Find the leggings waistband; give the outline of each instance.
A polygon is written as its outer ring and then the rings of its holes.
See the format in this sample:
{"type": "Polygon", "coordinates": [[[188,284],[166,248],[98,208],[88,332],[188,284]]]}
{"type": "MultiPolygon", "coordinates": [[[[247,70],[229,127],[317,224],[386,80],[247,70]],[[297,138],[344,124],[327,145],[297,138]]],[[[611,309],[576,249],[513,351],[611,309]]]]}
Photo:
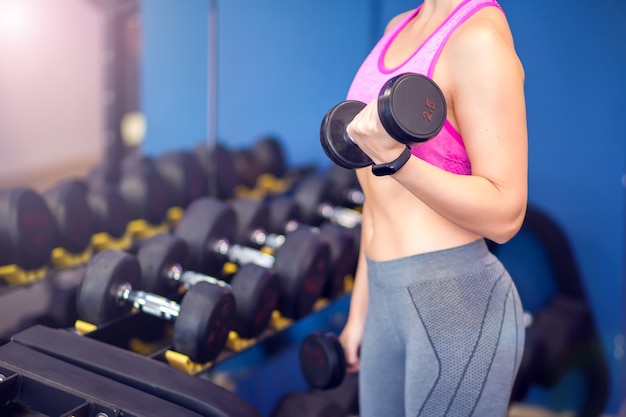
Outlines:
{"type": "Polygon", "coordinates": [[[495,256],[490,252],[484,239],[480,239],[471,243],[457,247],[415,255],[387,261],[376,261],[366,258],[369,284],[379,287],[404,287],[412,285],[418,282],[458,277],[462,275],[469,275],[483,271],[487,265],[497,262],[495,256]]]}

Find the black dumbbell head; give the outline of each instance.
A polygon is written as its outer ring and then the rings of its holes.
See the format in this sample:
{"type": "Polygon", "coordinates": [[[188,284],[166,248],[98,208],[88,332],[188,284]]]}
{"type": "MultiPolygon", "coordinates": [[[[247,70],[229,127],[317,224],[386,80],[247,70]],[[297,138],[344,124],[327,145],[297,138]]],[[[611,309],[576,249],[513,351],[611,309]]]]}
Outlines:
{"type": "Polygon", "coordinates": [[[185,242],[173,235],[167,234],[158,234],[148,239],[142,243],[141,247],[137,253],[137,258],[141,267],[141,289],[169,298],[175,297],[181,284],[176,281],[168,279],[168,271],[175,265],[179,265],[183,269],[188,255],[188,250],[185,242]]]}
{"type": "Polygon", "coordinates": [[[349,100],[340,103],[329,110],[324,117],[320,129],[320,142],[325,153],[331,161],[340,166],[347,169],[352,169],[361,168],[372,165],[372,161],[352,140],[347,133],[346,128],[358,113],[365,107],[364,103],[357,101],[349,100]]]}
{"type": "Polygon", "coordinates": [[[207,185],[207,179],[203,170],[198,160],[191,152],[183,151],[171,151],[163,154],[156,159],[156,167],[172,191],[175,206],[185,207],[192,201],[196,199],[207,195],[208,190],[207,185]]]}
{"type": "Polygon", "coordinates": [[[90,187],[95,187],[117,185],[119,182],[121,174],[121,164],[114,162],[106,162],[97,166],[96,166],[89,171],[86,177],[86,181],[90,187]]]}
{"type": "Polygon", "coordinates": [[[271,318],[272,313],[278,305],[279,289],[276,275],[272,269],[268,269],[252,264],[246,264],[238,268],[230,283],[233,295],[236,301],[236,320],[233,328],[241,338],[256,338],[266,329],[271,318]]]}
{"type": "Polygon", "coordinates": [[[318,226],[326,220],[319,213],[319,208],[322,203],[329,203],[330,201],[328,181],[321,175],[317,174],[311,174],[302,180],[295,191],[293,198],[297,205],[303,223],[313,226],[318,226]]]}
{"type": "Polygon", "coordinates": [[[346,169],[337,165],[333,165],[326,171],[325,175],[329,182],[329,197],[334,204],[351,207],[362,204],[362,202],[351,199],[350,195],[355,191],[361,191],[360,185],[358,182],[355,171],[346,169]]]}
{"type": "Polygon", "coordinates": [[[172,193],[168,185],[161,175],[155,168],[153,164],[144,161],[131,166],[124,170],[120,181],[119,188],[120,192],[129,211],[130,216],[132,220],[136,220],[141,219],[152,225],[160,225],[166,220],[168,210],[175,205],[172,193]]]}
{"type": "Polygon", "coordinates": [[[267,203],[269,213],[267,225],[269,233],[280,234],[284,234],[286,230],[285,227],[291,221],[301,222],[301,216],[298,206],[292,196],[282,195],[270,199],[267,203]]]}
{"type": "Polygon", "coordinates": [[[226,288],[204,282],[199,282],[189,289],[185,295],[180,306],[180,312],[175,322],[173,336],[174,349],[189,356],[193,361],[201,363],[212,361],[223,350],[232,327],[236,305],[233,296],[230,291],[226,288]]]}
{"type": "Polygon", "coordinates": [[[279,178],[285,175],[286,169],[285,159],[281,144],[277,138],[273,137],[265,137],[257,140],[252,150],[254,157],[258,164],[262,173],[271,174],[276,177],[279,178]]]}
{"type": "Polygon", "coordinates": [[[43,267],[49,261],[52,251],[57,245],[57,235],[53,217],[45,201],[40,194],[30,188],[22,187],[0,190],[0,265],[16,265],[25,270],[33,270],[43,267]]]}
{"type": "Polygon", "coordinates": [[[420,74],[406,73],[394,77],[387,81],[381,89],[378,100],[378,111],[380,120],[387,133],[399,142],[409,145],[422,142],[432,138],[442,129],[446,119],[447,109],[444,95],[436,83],[431,79],[420,74]]]}
{"type": "Polygon", "coordinates": [[[251,150],[247,149],[238,149],[231,151],[232,162],[233,161],[239,184],[251,189],[255,187],[259,176],[263,173],[261,167],[256,160],[251,150]]]}
{"type": "Polygon", "coordinates": [[[269,215],[269,210],[266,204],[262,201],[245,197],[236,199],[231,202],[231,206],[235,211],[237,218],[237,227],[235,241],[233,242],[241,245],[258,247],[262,246],[251,241],[251,235],[254,230],[260,230],[267,231],[269,215]]]}
{"type": "Polygon", "coordinates": [[[136,290],[139,286],[141,277],[140,265],[135,257],[125,252],[112,250],[106,250],[97,254],[89,261],[82,281],[78,289],[77,300],[77,311],[80,319],[96,325],[107,323],[129,313],[132,308],[132,303],[118,303],[117,296],[120,287],[127,282],[136,290]]]}
{"type": "Polygon", "coordinates": [[[330,249],[310,227],[302,226],[287,234],[284,244],[277,250],[274,268],[280,283],[281,295],[279,302],[279,309],[283,316],[294,319],[298,319],[310,313],[315,303],[321,296],[326,282],[329,265],[330,249]]]}
{"type": "Polygon", "coordinates": [[[326,170],[326,174],[332,184],[340,186],[341,189],[346,189],[354,187],[359,187],[358,179],[354,170],[346,169],[336,165],[332,165],[326,170]]]}
{"type": "Polygon", "coordinates": [[[324,242],[328,243],[330,250],[330,263],[329,274],[326,285],[323,292],[324,297],[332,299],[344,293],[344,285],[346,277],[350,275],[354,275],[358,259],[358,252],[354,241],[354,237],[351,231],[338,225],[326,222],[320,228],[320,236],[324,242]]]}
{"type": "Polygon", "coordinates": [[[334,388],[340,385],[345,376],[346,370],[346,360],[344,351],[338,339],[335,335],[329,333],[323,334],[316,333],[306,337],[302,343],[299,350],[299,361],[302,373],[305,379],[310,386],[316,389],[324,390],[334,388]]]}
{"type": "Polygon", "coordinates": [[[213,197],[221,199],[228,199],[233,197],[235,189],[238,183],[237,176],[231,154],[224,146],[219,143],[209,145],[205,143],[200,143],[194,148],[193,152],[206,175],[209,194],[213,197]]]}
{"type": "Polygon", "coordinates": [[[539,369],[536,382],[545,387],[555,387],[565,374],[570,370],[576,367],[577,357],[582,357],[586,354],[590,354],[589,346],[595,344],[600,345],[588,306],[584,300],[564,295],[557,295],[549,303],[534,314],[532,327],[534,336],[542,346],[542,352],[536,363],[539,369]]]}
{"type": "Polygon", "coordinates": [[[59,241],[58,245],[71,253],[76,254],[84,252],[88,247],[95,232],[94,224],[91,211],[87,198],[88,189],[86,183],[80,180],[74,179],[60,182],[54,186],[44,191],[43,195],[47,203],[54,218],[59,241]]]}
{"type": "Polygon", "coordinates": [[[536,335],[535,329],[531,326],[525,333],[523,356],[518,369],[511,394],[511,400],[516,402],[524,400],[532,386],[536,384],[540,373],[543,369],[544,349],[544,341],[540,336],[536,335]]]}
{"type": "Polygon", "coordinates": [[[93,221],[94,233],[106,233],[114,238],[120,238],[125,234],[128,224],[131,220],[129,211],[117,187],[110,185],[102,185],[90,187],[87,197],[88,204],[91,212],[91,216],[93,221]]]}
{"type": "Polygon", "coordinates": [[[216,253],[213,249],[220,239],[224,239],[232,244],[237,226],[235,212],[228,204],[213,198],[207,197],[196,200],[189,205],[176,227],[175,234],[187,244],[189,251],[187,266],[194,271],[215,276],[219,275],[224,264],[228,260],[227,256],[216,253]]]}

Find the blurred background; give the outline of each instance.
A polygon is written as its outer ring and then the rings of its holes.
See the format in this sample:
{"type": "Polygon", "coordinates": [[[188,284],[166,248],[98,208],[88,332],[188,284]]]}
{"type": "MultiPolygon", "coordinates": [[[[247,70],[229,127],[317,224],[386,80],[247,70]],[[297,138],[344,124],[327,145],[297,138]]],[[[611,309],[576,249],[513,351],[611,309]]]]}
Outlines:
{"type": "MultiPolygon", "coordinates": [[[[61,178],[84,174],[96,165],[138,150],[150,156],[215,140],[234,148],[248,146],[261,136],[273,135],[281,139],[289,165],[330,166],[317,139],[323,113],[345,97],[352,77],[392,16],[419,4],[408,0],[285,1],[210,0],[0,0],[0,186],[29,185],[41,190],[61,178]]],[[[624,361],[626,313],[625,210],[626,178],[626,3],[622,0],[574,1],[500,0],[512,27],[518,53],[525,67],[529,136],[529,200],[558,221],[570,243],[599,332],[611,382],[605,413],[617,415],[626,393],[624,361]]],[[[553,389],[533,388],[525,402],[562,412],[575,407],[580,391],[575,376],[553,389]]],[[[535,281],[529,292],[545,293],[552,283],[535,281]]]]}

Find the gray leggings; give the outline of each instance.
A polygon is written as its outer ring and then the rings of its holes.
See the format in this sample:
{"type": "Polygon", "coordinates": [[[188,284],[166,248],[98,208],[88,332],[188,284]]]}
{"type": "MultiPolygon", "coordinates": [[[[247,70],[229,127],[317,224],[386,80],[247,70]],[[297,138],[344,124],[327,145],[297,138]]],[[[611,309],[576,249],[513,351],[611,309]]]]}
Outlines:
{"type": "Polygon", "coordinates": [[[488,251],[483,239],[463,246],[389,261],[377,262],[368,259],[369,302],[360,359],[359,392],[361,417],[395,417],[406,416],[435,417],[450,416],[502,417],[506,415],[511,391],[523,352],[524,332],[522,307],[517,291],[509,275],[497,258],[488,251]]]}

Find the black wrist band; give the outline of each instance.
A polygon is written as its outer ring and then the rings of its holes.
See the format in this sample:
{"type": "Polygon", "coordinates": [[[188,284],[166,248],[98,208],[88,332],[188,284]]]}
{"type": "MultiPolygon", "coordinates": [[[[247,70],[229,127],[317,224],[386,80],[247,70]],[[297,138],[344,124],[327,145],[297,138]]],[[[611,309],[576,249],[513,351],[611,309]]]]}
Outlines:
{"type": "Polygon", "coordinates": [[[389,163],[372,165],[372,173],[376,176],[381,176],[390,175],[395,173],[404,166],[411,156],[411,148],[407,145],[399,157],[389,163]]]}

